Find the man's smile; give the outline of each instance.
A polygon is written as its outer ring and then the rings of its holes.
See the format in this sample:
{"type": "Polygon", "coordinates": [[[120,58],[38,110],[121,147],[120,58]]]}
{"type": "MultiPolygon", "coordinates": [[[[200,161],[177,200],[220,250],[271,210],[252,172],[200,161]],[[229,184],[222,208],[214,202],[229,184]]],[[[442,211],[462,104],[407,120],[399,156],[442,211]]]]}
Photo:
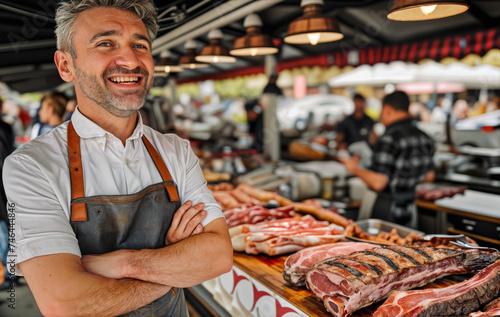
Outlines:
{"type": "Polygon", "coordinates": [[[109,78],[110,81],[114,83],[131,84],[138,83],[142,78],[135,76],[131,76],[133,77],[113,77],[109,78]]]}

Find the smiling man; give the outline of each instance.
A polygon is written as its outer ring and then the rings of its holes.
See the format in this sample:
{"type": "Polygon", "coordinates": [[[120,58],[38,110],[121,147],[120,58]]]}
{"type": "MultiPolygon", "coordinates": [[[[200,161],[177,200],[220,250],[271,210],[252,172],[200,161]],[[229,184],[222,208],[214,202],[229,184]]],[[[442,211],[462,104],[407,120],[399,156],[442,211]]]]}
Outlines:
{"type": "Polygon", "coordinates": [[[10,258],[18,273],[24,275],[42,313],[47,316],[113,316],[123,314],[138,316],[188,316],[182,288],[195,285],[229,271],[232,265],[232,250],[225,219],[207,187],[196,157],[187,142],[173,135],[163,135],[143,125],[138,111],[143,105],[153,81],[153,63],[151,45],[157,31],[156,10],[151,0],[73,0],[60,3],[56,14],[58,50],[55,54],[55,62],[63,81],[74,82],[78,105],[71,120],[22,147],[6,160],[4,179],[10,209],[14,214],[11,225],[15,229],[10,258]]]}

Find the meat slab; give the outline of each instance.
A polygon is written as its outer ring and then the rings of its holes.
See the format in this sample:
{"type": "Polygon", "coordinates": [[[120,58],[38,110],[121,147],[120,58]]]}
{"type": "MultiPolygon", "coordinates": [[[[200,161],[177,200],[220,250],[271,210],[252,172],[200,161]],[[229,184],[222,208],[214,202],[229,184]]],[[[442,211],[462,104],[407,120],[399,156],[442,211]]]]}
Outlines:
{"type": "Polygon", "coordinates": [[[443,276],[473,272],[481,269],[491,264],[500,258],[500,253],[473,249],[465,250],[439,249],[428,247],[414,247],[393,245],[365,251],[355,252],[347,256],[341,256],[321,262],[313,266],[306,274],[306,285],[317,297],[323,300],[327,310],[334,316],[347,316],[357,310],[387,297],[394,291],[401,291],[425,285],[443,276]]]}
{"type": "Polygon", "coordinates": [[[245,204],[235,208],[224,210],[223,213],[226,219],[229,228],[237,226],[243,224],[253,224],[265,221],[268,221],[285,218],[289,218],[294,216],[294,206],[286,206],[273,209],[268,209],[259,204],[249,202],[245,204]]]}
{"type": "Polygon", "coordinates": [[[240,252],[244,251],[249,254],[254,254],[263,253],[269,255],[276,255],[294,252],[307,247],[319,245],[341,241],[345,238],[343,234],[343,228],[327,222],[315,220],[312,216],[307,215],[302,217],[289,218],[259,223],[254,225],[241,225],[230,229],[231,239],[234,251],[240,252]]]}
{"type": "Polygon", "coordinates": [[[486,305],[484,309],[484,312],[478,312],[472,313],[468,316],[471,317],[489,317],[500,316],[500,298],[498,298],[486,305]]]}
{"type": "Polygon", "coordinates": [[[305,286],[306,272],[315,264],[330,258],[342,255],[347,255],[357,251],[368,250],[376,247],[377,245],[368,243],[350,242],[337,242],[339,243],[334,243],[307,248],[299,251],[287,258],[284,265],[283,273],[283,278],[293,286],[305,286]]]}
{"type": "Polygon", "coordinates": [[[395,317],[412,317],[451,316],[464,316],[478,309],[483,305],[498,297],[500,290],[500,260],[482,270],[469,280],[445,288],[437,289],[429,289],[410,291],[397,291],[392,293],[383,305],[379,307],[373,316],[376,317],[384,317],[388,316],[395,317]]]}

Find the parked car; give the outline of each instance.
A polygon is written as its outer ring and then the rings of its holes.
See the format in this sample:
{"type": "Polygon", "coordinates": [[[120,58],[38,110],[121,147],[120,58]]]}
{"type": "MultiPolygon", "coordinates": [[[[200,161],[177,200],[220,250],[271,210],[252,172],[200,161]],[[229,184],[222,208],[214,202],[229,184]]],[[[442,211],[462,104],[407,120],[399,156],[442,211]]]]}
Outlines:
{"type": "Polygon", "coordinates": [[[500,110],[496,110],[485,114],[461,120],[457,122],[451,132],[454,145],[459,147],[468,145],[469,146],[484,148],[500,149],[500,110]]]}
{"type": "Polygon", "coordinates": [[[285,133],[288,131],[301,131],[305,129],[309,120],[315,129],[319,127],[325,122],[325,118],[328,118],[329,123],[335,124],[342,120],[345,116],[351,114],[354,109],[354,105],[351,99],[339,95],[321,94],[316,95],[310,95],[298,100],[285,101],[279,104],[277,111],[278,122],[280,126],[280,130],[285,133]]]}

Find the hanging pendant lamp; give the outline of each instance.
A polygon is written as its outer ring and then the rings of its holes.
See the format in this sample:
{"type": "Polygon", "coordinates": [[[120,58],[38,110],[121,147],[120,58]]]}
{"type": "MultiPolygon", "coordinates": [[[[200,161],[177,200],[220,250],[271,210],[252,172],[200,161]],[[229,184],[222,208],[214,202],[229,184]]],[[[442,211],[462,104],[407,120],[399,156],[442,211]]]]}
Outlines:
{"type": "Polygon", "coordinates": [[[186,42],[185,46],[186,50],[186,54],[180,58],[179,62],[179,66],[186,68],[193,69],[207,67],[209,66],[209,64],[197,61],[195,58],[196,57],[196,53],[197,45],[195,41],[191,40],[190,40],[186,42]]]}
{"type": "Polygon", "coordinates": [[[345,36],[341,32],[337,20],[331,17],[326,17],[320,12],[325,1],[321,0],[302,0],[301,5],[303,7],[304,13],[301,17],[295,20],[289,25],[286,37],[284,39],[285,43],[296,44],[310,44],[315,45],[319,43],[330,42],[340,40],[345,36]]]}
{"type": "Polygon", "coordinates": [[[278,49],[274,44],[270,36],[261,33],[262,22],[258,15],[254,14],[251,14],[244,19],[244,26],[247,30],[247,34],[244,36],[236,39],[232,49],[229,53],[236,56],[247,56],[268,55],[277,53],[278,49]]]}
{"type": "Polygon", "coordinates": [[[208,37],[210,41],[209,45],[203,47],[199,55],[195,58],[197,62],[212,63],[232,63],[236,62],[236,58],[230,55],[228,49],[222,45],[222,40],[223,34],[219,29],[215,29],[209,32],[208,37]]]}
{"type": "Polygon", "coordinates": [[[438,19],[453,16],[467,11],[469,7],[465,0],[394,0],[387,18],[392,20],[401,21],[417,21],[438,19]]]}
{"type": "Polygon", "coordinates": [[[160,61],[154,68],[155,72],[161,73],[162,72],[167,73],[182,72],[183,68],[177,64],[170,60],[171,55],[169,51],[167,50],[166,50],[161,52],[160,56],[161,60],[160,61]]]}

